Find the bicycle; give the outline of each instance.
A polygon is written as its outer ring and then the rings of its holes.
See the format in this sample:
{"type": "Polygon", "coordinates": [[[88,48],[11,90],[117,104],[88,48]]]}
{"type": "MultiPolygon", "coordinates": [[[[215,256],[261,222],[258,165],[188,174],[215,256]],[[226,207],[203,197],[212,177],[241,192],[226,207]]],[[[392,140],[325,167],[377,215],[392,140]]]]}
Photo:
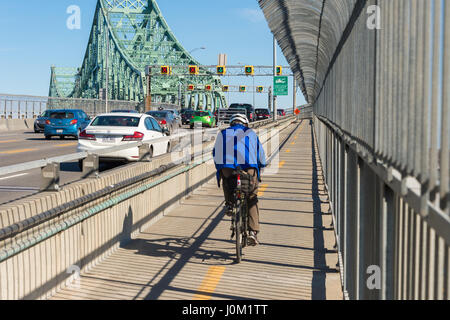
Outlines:
{"type": "Polygon", "coordinates": [[[248,195],[248,188],[250,188],[250,181],[249,179],[245,180],[249,182],[249,184],[245,183],[243,188],[243,177],[247,177],[249,175],[245,172],[240,170],[232,173],[236,178],[236,187],[234,193],[233,213],[232,218],[232,224],[231,228],[232,232],[231,239],[233,239],[236,235],[236,262],[239,263],[241,262],[243,253],[243,249],[248,245],[249,227],[248,195]]]}

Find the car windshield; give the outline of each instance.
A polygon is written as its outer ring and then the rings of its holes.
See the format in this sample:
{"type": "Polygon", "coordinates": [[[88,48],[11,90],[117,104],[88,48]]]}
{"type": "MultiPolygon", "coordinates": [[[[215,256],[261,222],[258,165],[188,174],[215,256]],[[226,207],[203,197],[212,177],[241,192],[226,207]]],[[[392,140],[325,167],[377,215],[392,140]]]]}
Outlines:
{"type": "Polygon", "coordinates": [[[49,117],[51,113],[50,111],[46,111],[39,116],[41,117],[49,117]]]}
{"type": "Polygon", "coordinates": [[[255,112],[257,114],[269,114],[269,111],[266,109],[256,109],[255,112]]]}
{"type": "Polygon", "coordinates": [[[209,116],[209,112],[203,111],[196,111],[195,114],[195,116],[200,117],[202,117],[209,116]]]}
{"type": "Polygon", "coordinates": [[[53,112],[50,114],[50,118],[53,119],[73,119],[75,117],[73,112],[53,112]]]}
{"type": "Polygon", "coordinates": [[[167,112],[159,111],[150,111],[152,112],[148,112],[147,114],[157,118],[166,118],[168,113],[167,112]]]}
{"type": "Polygon", "coordinates": [[[92,122],[91,126],[105,126],[126,127],[137,127],[139,126],[140,118],[136,117],[116,116],[99,116],[92,122]]]}
{"type": "Polygon", "coordinates": [[[185,115],[189,115],[188,116],[193,114],[195,111],[193,110],[186,110],[181,114],[185,115]]]}

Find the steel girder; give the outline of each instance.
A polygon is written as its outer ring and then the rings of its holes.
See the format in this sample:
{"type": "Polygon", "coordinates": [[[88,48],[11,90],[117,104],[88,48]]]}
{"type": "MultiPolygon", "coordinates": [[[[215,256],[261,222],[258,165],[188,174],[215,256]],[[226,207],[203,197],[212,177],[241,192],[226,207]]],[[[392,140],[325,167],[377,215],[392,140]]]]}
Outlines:
{"type": "MultiPolygon", "coordinates": [[[[61,78],[58,74],[59,69],[52,67],[52,74],[49,95],[53,97],[99,98],[101,90],[105,90],[108,76],[108,98],[114,100],[141,101],[145,99],[147,86],[146,67],[150,65],[200,65],[183,47],[176,38],[167,24],[155,0],[98,0],[89,41],[81,68],[68,75],[65,79],[71,79],[72,83],[60,84],[61,78]]],[[[191,100],[195,101],[194,106],[200,108],[206,107],[210,109],[216,106],[226,106],[226,100],[222,88],[220,77],[208,71],[208,76],[197,77],[175,74],[169,77],[163,77],[156,73],[151,79],[151,91],[152,101],[178,103],[187,107],[191,100]],[[198,90],[191,92],[186,92],[188,84],[194,84],[198,90]],[[212,91],[203,90],[206,84],[212,84],[212,91]]]]}

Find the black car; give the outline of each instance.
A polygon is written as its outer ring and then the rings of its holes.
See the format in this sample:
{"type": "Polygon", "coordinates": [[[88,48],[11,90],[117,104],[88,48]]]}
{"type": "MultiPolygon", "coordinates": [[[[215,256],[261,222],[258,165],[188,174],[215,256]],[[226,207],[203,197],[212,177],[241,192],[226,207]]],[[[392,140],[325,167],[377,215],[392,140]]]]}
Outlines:
{"type": "Polygon", "coordinates": [[[249,122],[253,122],[257,120],[257,116],[255,112],[255,108],[250,104],[241,104],[235,103],[230,105],[229,109],[246,109],[247,113],[247,117],[249,121],[249,122]]]}
{"type": "Polygon", "coordinates": [[[261,120],[267,120],[271,118],[271,114],[269,110],[267,109],[261,108],[257,108],[259,109],[255,109],[256,117],[258,121],[261,120]]]}
{"type": "Polygon", "coordinates": [[[181,115],[182,125],[190,124],[190,120],[194,114],[195,112],[195,110],[191,109],[184,109],[183,111],[182,109],[181,115]]]}
{"type": "Polygon", "coordinates": [[[50,116],[51,110],[48,110],[43,113],[35,120],[34,125],[34,132],[37,133],[43,133],[45,128],[46,122],[49,118],[50,116]]]}

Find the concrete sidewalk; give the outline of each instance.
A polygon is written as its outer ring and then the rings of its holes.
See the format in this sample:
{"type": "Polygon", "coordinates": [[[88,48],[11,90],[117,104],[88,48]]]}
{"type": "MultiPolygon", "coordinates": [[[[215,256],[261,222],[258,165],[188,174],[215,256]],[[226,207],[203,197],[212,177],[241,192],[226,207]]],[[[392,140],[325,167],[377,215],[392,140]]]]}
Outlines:
{"type": "Polygon", "coordinates": [[[334,240],[334,231],[328,229],[332,217],[321,213],[328,211],[328,204],[320,201],[326,201],[316,150],[312,140],[310,123],[305,120],[280,151],[280,169],[277,175],[264,176],[260,189],[260,219],[261,223],[260,246],[244,249],[243,263],[235,264],[235,244],[230,239],[230,219],[223,214],[223,194],[214,179],[197,191],[171,212],[88,272],[82,274],[80,282],[59,292],[53,299],[184,299],[188,300],[219,299],[261,299],[265,300],[280,299],[294,300],[313,299],[343,299],[339,274],[336,269],[337,255],[333,250],[334,240]]]}

